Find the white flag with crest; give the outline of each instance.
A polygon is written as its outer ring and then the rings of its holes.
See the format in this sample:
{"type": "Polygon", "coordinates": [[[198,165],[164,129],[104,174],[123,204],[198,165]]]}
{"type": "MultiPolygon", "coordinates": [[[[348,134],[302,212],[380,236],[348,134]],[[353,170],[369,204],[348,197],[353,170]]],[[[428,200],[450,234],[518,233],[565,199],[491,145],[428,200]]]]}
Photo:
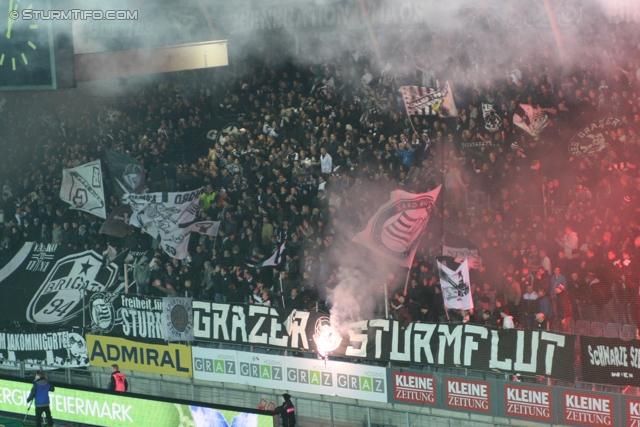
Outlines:
{"type": "Polygon", "coordinates": [[[98,160],[73,168],[63,170],[63,174],[60,191],[60,198],[65,202],[70,204],[72,209],[84,211],[106,220],[106,214],[104,193],[100,161],[98,160]]]}
{"type": "Polygon", "coordinates": [[[378,210],[369,221],[366,228],[354,237],[353,241],[361,244],[378,254],[395,262],[404,267],[410,267],[417,249],[420,237],[429,220],[432,208],[440,192],[441,186],[427,193],[415,194],[399,190],[391,191],[390,200],[382,206],[378,210]]]}
{"type": "Polygon", "coordinates": [[[444,302],[445,308],[469,310],[474,308],[469,277],[469,273],[468,260],[466,259],[458,265],[455,271],[439,261],[437,263],[440,277],[440,281],[444,302]]]}
{"type": "Polygon", "coordinates": [[[137,194],[127,194],[123,195],[123,201],[131,206],[133,214],[130,220],[130,225],[141,228],[145,232],[158,239],[163,250],[173,258],[182,259],[186,258],[190,232],[199,210],[199,199],[202,189],[184,192],[137,194]]]}

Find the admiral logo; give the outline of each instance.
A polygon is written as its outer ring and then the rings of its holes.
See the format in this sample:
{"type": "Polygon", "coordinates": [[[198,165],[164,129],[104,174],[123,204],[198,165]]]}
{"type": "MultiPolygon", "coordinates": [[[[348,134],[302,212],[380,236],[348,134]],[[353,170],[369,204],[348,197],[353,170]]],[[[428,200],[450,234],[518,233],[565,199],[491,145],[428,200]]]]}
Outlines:
{"type": "Polygon", "coordinates": [[[263,364],[243,362],[239,364],[239,372],[241,376],[261,379],[266,380],[272,380],[283,381],[283,368],[279,366],[263,364]]]}
{"type": "Polygon", "coordinates": [[[627,409],[628,423],[627,423],[629,427],[640,427],[640,400],[629,399],[627,402],[627,409]]]}
{"type": "Polygon", "coordinates": [[[231,358],[225,359],[211,359],[194,357],[194,363],[193,367],[194,371],[225,375],[237,375],[236,367],[236,363],[235,359],[227,360],[231,358]]]}
{"type": "Polygon", "coordinates": [[[428,375],[394,372],[394,400],[422,404],[435,405],[436,401],[435,380],[433,376],[428,375]]]}
{"type": "Polygon", "coordinates": [[[550,390],[509,385],[505,385],[505,412],[509,415],[548,421],[552,421],[552,402],[550,390]]]}
{"type": "Polygon", "coordinates": [[[287,368],[287,381],[296,383],[328,387],[333,387],[333,378],[331,372],[325,372],[317,370],[312,370],[292,368],[287,368]]]}
{"type": "Polygon", "coordinates": [[[564,391],[564,421],[568,423],[587,425],[589,426],[604,427],[613,426],[613,402],[611,397],[604,397],[564,391]]]}
{"type": "Polygon", "coordinates": [[[337,374],[336,379],[337,387],[345,389],[356,390],[366,392],[385,393],[385,386],[383,378],[374,378],[370,376],[363,376],[343,374],[337,374]]]}
{"type": "Polygon", "coordinates": [[[117,267],[114,263],[102,268],[102,257],[93,251],[86,251],[81,253],[68,256],[58,260],[29,303],[26,315],[28,322],[42,324],[56,324],[64,322],[76,316],[82,308],[83,294],[87,292],[102,292],[111,286],[117,277],[117,267]]]}
{"type": "Polygon", "coordinates": [[[446,381],[446,403],[447,407],[480,412],[490,412],[490,396],[489,383],[485,382],[447,378],[446,381]]]}

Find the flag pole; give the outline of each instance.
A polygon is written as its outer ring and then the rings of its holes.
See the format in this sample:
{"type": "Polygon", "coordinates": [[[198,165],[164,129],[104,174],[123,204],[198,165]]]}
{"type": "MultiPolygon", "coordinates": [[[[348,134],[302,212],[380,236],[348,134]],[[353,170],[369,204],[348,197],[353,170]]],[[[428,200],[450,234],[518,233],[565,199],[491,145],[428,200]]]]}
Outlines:
{"type": "Polygon", "coordinates": [[[286,308],[284,293],[283,288],[282,277],[280,272],[279,277],[279,279],[281,295],[283,306],[283,308],[286,308]]]}
{"type": "Polygon", "coordinates": [[[411,269],[411,265],[408,269],[407,276],[405,283],[404,295],[407,296],[408,290],[408,285],[410,277],[411,269]]]}
{"type": "Polygon", "coordinates": [[[386,280],[384,284],[384,288],[385,308],[385,319],[388,320],[389,318],[389,307],[388,288],[388,280],[386,280]]]}

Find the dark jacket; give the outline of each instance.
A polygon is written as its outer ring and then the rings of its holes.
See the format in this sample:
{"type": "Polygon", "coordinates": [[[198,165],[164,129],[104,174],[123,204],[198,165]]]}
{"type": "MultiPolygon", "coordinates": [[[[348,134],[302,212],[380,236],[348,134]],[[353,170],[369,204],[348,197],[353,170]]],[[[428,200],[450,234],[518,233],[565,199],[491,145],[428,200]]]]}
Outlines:
{"type": "Polygon", "coordinates": [[[274,409],[275,412],[281,416],[282,422],[283,427],[293,427],[296,425],[295,408],[291,400],[287,400],[280,406],[274,409]]]}
{"type": "Polygon", "coordinates": [[[36,406],[47,406],[50,404],[49,393],[55,391],[55,387],[46,379],[42,378],[35,381],[33,385],[29,396],[27,400],[29,402],[35,399],[36,406]]]}

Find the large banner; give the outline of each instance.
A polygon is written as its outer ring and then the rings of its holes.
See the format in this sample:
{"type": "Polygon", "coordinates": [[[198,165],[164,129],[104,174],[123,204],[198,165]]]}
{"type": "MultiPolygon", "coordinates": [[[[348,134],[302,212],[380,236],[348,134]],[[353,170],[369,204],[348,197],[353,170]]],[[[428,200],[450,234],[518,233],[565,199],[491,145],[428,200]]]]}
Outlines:
{"type": "Polygon", "coordinates": [[[187,256],[187,252],[191,227],[196,222],[200,202],[199,198],[202,192],[202,188],[193,191],[164,193],[130,194],[123,195],[123,201],[131,207],[133,214],[129,221],[130,225],[137,227],[160,241],[161,248],[173,258],[183,259],[187,256]]]}
{"type": "Polygon", "coordinates": [[[322,395],[330,395],[369,401],[387,402],[387,380],[385,368],[324,360],[290,357],[194,347],[192,351],[193,357],[194,378],[208,381],[236,383],[274,389],[322,395]]]}
{"type": "MultiPolygon", "coordinates": [[[[184,402],[176,403],[165,401],[153,400],[122,393],[112,394],[99,391],[78,390],[56,384],[56,390],[50,393],[51,409],[57,422],[81,423],[83,425],[98,425],[108,427],[143,426],[166,427],[274,427],[273,416],[262,413],[247,413],[237,408],[209,406],[198,406],[184,402]]],[[[32,386],[30,383],[2,379],[0,383],[0,411],[17,414],[22,418],[28,405],[26,401],[32,386]]]]}
{"type": "Polygon", "coordinates": [[[90,329],[93,333],[124,337],[138,341],[153,342],[160,342],[165,341],[163,315],[163,298],[159,297],[143,296],[104,292],[94,293],[90,299],[90,329]]]}
{"type": "Polygon", "coordinates": [[[625,341],[620,339],[580,336],[582,371],[582,380],[586,382],[621,385],[638,385],[640,380],[640,341],[625,341]]]}
{"type": "Polygon", "coordinates": [[[89,352],[89,362],[91,366],[111,367],[112,364],[118,364],[121,369],[132,370],[160,374],[188,377],[192,377],[192,366],[191,347],[177,344],[149,344],[118,338],[93,335],[87,335],[87,344],[89,352]]]}
{"type": "Polygon", "coordinates": [[[0,369],[20,370],[19,363],[23,363],[26,370],[31,370],[85,367],[89,366],[86,341],[81,334],[68,330],[62,330],[57,332],[37,333],[0,333],[0,369]]]}
{"type": "Polygon", "coordinates": [[[491,370],[532,375],[542,375],[570,381],[574,380],[573,364],[565,361],[574,359],[574,337],[543,331],[504,330],[498,331],[477,325],[460,325],[412,323],[403,331],[398,322],[381,319],[357,322],[348,326],[342,337],[333,327],[328,333],[317,333],[331,320],[319,313],[296,311],[289,312],[268,307],[221,304],[199,301],[193,301],[194,325],[194,338],[198,341],[223,342],[231,344],[268,346],[299,351],[318,351],[318,345],[333,356],[418,364],[429,364],[444,367],[466,367],[481,371],[491,370]]]}
{"type": "Polygon", "coordinates": [[[123,288],[124,284],[118,283],[118,267],[114,264],[104,264],[102,256],[91,250],[75,253],[69,248],[56,245],[45,245],[26,243],[6,266],[0,270],[0,288],[12,297],[0,300],[0,322],[4,329],[11,329],[17,325],[17,330],[29,323],[42,327],[54,327],[83,326],[83,307],[89,304],[90,296],[97,292],[114,291],[118,288],[123,288]]]}

